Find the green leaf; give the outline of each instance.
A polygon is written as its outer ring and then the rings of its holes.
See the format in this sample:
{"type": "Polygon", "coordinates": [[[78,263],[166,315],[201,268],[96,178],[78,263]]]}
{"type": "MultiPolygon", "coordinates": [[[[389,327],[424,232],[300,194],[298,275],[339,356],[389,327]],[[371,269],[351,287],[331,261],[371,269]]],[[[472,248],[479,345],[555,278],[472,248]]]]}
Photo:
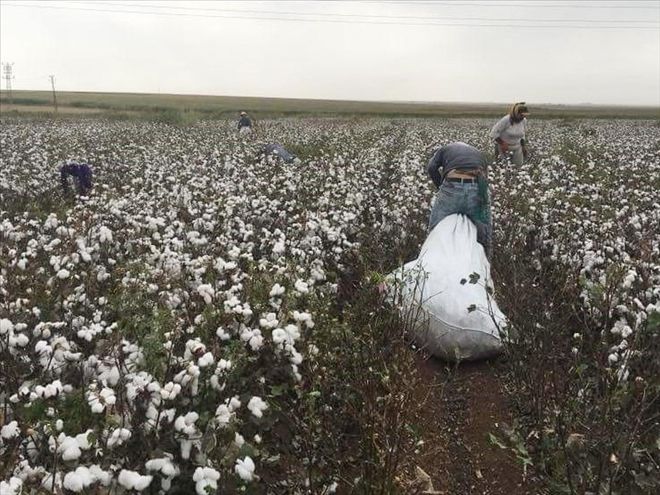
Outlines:
{"type": "Polygon", "coordinates": [[[507,448],[496,436],[489,432],[488,437],[491,444],[495,445],[501,449],[505,449],[507,448]]]}
{"type": "Polygon", "coordinates": [[[272,397],[277,397],[283,395],[287,388],[287,384],[280,384],[282,385],[277,385],[271,386],[270,392],[272,397]]]}
{"type": "Polygon", "coordinates": [[[473,273],[469,275],[470,283],[471,284],[475,284],[479,281],[480,277],[480,276],[478,273],[474,272],[473,273]]]}

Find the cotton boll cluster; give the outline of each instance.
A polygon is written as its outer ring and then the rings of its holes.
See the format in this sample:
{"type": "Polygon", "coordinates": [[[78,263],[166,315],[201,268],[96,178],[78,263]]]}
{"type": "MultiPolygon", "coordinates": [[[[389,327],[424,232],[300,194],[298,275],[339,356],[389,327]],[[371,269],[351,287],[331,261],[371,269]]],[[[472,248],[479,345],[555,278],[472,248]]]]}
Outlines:
{"type": "Polygon", "coordinates": [[[2,426],[0,430],[0,438],[5,440],[9,440],[19,436],[20,432],[17,421],[12,421],[6,425],[2,426]]]}
{"type": "Polygon", "coordinates": [[[113,389],[108,387],[103,387],[100,391],[95,383],[89,386],[88,396],[87,397],[88,403],[93,413],[99,414],[104,412],[108,408],[113,406],[117,400],[113,389]]]}
{"type": "Polygon", "coordinates": [[[0,493],[8,495],[21,495],[22,491],[23,482],[20,478],[16,477],[12,477],[7,481],[0,481],[0,493]]]}
{"type": "Polygon", "coordinates": [[[117,446],[121,446],[132,437],[132,432],[125,428],[116,428],[110,434],[107,438],[107,446],[111,449],[117,446]]]}
{"type": "Polygon", "coordinates": [[[268,404],[259,397],[254,396],[248,401],[247,407],[250,411],[255,417],[260,418],[263,416],[263,412],[268,408],[268,404]]]}
{"type": "Polygon", "coordinates": [[[117,480],[119,484],[127,490],[132,490],[140,492],[146,489],[150,484],[153,478],[151,475],[141,475],[137,472],[123,469],[119,474],[117,480]]]}
{"type": "Polygon", "coordinates": [[[174,464],[172,455],[166,453],[166,457],[151,459],[145,463],[145,467],[147,471],[161,475],[161,487],[164,492],[170,491],[172,480],[180,474],[180,470],[178,466],[174,464]]]}
{"type": "Polygon", "coordinates": [[[215,418],[217,423],[221,428],[227,426],[230,422],[235,416],[236,412],[241,406],[240,400],[236,397],[232,397],[231,399],[227,399],[224,404],[220,404],[217,408],[215,412],[215,418]]]}
{"type": "Polygon", "coordinates": [[[79,434],[74,437],[68,436],[61,432],[57,438],[51,436],[48,441],[51,449],[57,451],[63,461],[69,461],[79,459],[83,451],[89,450],[93,445],[90,441],[91,434],[93,434],[93,430],[88,430],[87,432],[79,434]]]}
{"type": "Polygon", "coordinates": [[[77,493],[84,492],[93,484],[98,482],[101,486],[109,486],[112,479],[111,474],[103,470],[97,465],[93,465],[89,467],[79,466],[73,471],[66,473],[63,480],[63,487],[66,489],[77,493]]]}
{"type": "Polygon", "coordinates": [[[182,416],[177,417],[174,423],[174,430],[179,433],[180,437],[179,439],[181,451],[181,456],[184,460],[190,458],[191,450],[193,446],[200,446],[201,433],[195,424],[199,418],[199,415],[195,412],[190,412],[182,416]]]}
{"type": "Polygon", "coordinates": [[[217,482],[220,477],[220,473],[215,469],[207,467],[198,467],[195,471],[193,478],[195,485],[196,493],[199,495],[208,495],[208,493],[213,493],[217,488],[217,482]]]}

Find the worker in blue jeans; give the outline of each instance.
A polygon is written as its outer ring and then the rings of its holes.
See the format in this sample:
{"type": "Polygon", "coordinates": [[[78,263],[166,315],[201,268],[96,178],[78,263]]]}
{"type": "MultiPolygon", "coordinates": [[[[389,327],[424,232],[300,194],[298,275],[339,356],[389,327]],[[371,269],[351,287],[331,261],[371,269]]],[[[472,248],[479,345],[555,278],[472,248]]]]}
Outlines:
{"type": "Polygon", "coordinates": [[[474,223],[477,229],[477,240],[484,248],[487,258],[491,259],[492,249],[492,221],[487,179],[487,163],[483,155],[478,149],[461,142],[454,142],[438,149],[433,155],[428,165],[428,172],[435,185],[439,188],[429,219],[429,232],[444,218],[453,214],[464,214],[474,223]]]}

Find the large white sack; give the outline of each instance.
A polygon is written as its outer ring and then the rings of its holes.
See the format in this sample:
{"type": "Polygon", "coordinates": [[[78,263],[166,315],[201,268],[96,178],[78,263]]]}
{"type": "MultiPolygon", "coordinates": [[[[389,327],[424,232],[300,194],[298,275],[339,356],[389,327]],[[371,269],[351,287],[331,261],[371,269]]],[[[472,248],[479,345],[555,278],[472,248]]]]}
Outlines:
{"type": "Polygon", "coordinates": [[[492,287],[489,264],[482,246],[477,241],[477,231],[475,226],[466,216],[457,214],[446,217],[432,230],[421,249],[419,258],[406,264],[393,275],[401,284],[401,294],[403,310],[412,324],[414,341],[433,355],[449,361],[475,360],[497,355],[502,349],[500,334],[506,324],[506,320],[486,286],[492,287]],[[478,274],[477,283],[469,283],[477,278],[473,274],[478,274]]]}

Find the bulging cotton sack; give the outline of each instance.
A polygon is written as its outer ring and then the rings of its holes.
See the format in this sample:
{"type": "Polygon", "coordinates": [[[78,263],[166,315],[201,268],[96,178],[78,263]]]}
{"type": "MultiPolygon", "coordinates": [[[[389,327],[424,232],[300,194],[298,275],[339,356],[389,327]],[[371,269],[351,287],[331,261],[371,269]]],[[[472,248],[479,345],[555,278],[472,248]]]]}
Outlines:
{"type": "Polygon", "coordinates": [[[402,309],[412,326],[414,341],[433,355],[449,361],[478,360],[496,355],[502,350],[500,335],[507,321],[492,296],[492,284],[490,276],[490,266],[482,246],[477,241],[477,231],[475,226],[466,216],[457,214],[446,217],[432,230],[422,247],[418,259],[408,263],[393,274],[400,285],[402,309]]]}

